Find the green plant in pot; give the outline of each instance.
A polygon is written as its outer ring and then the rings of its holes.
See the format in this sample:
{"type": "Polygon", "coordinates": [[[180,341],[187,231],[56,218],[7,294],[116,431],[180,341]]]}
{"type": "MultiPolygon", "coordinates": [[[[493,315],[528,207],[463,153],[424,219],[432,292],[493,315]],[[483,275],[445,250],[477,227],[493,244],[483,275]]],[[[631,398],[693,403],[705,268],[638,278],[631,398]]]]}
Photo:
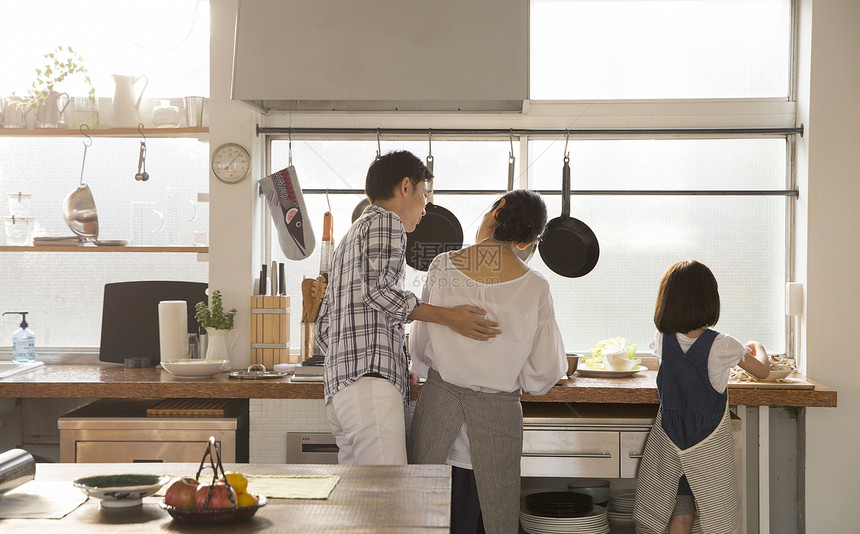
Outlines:
{"type": "Polygon", "coordinates": [[[93,109],[95,109],[95,90],[82,57],[76,54],[72,46],[59,46],[54,50],[43,55],[46,65],[42,68],[36,68],[36,78],[32,83],[28,97],[20,106],[37,110],[42,121],[53,127],[57,126],[53,113],[63,113],[59,108],[59,96],[65,94],[68,99],[68,94],[58,92],[56,88],[73,75],[83,75],[85,84],[90,88],[87,96],[93,109]]]}
{"type": "Polygon", "coordinates": [[[226,360],[230,351],[239,334],[234,329],[234,317],[237,312],[236,307],[225,312],[222,300],[222,293],[216,289],[211,296],[211,308],[204,302],[200,302],[195,305],[195,316],[199,324],[206,329],[208,340],[205,358],[215,360],[226,360]],[[228,344],[227,337],[234,338],[228,344]]]}

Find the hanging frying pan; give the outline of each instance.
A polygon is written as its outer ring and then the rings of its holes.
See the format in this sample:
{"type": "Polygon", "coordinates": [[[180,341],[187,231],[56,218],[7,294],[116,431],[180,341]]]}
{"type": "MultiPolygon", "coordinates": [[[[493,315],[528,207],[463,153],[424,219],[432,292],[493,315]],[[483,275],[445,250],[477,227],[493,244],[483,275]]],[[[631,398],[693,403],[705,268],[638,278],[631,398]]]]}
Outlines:
{"type": "MultiPolygon", "coordinates": [[[[433,203],[433,189],[432,180],[428,184],[428,202],[425,208],[426,213],[413,232],[407,234],[406,261],[409,266],[422,271],[427,271],[431,262],[438,254],[461,249],[463,245],[463,231],[458,219],[448,210],[433,203]]],[[[433,170],[433,157],[431,153],[427,158],[427,167],[432,176],[433,170]]]]}
{"type": "Polygon", "coordinates": [[[544,263],[554,272],[564,277],[575,278],[586,275],[596,266],[599,256],[599,246],[596,236],[586,224],[575,218],[570,217],[570,175],[569,158],[567,153],[564,158],[562,190],[562,216],[553,219],[547,225],[538,248],[544,263]]]}
{"type": "MultiPolygon", "coordinates": [[[[531,243],[526,248],[519,248],[516,244],[513,248],[513,251],[523,262],[528,263],[534,254],[536,247],[535,243],[531,243]]],[[[508,165],[508,173],[507,192],[513,191],[514,174],[515,166],[515,158],[512,151],[509,156],[508,165]]]]}

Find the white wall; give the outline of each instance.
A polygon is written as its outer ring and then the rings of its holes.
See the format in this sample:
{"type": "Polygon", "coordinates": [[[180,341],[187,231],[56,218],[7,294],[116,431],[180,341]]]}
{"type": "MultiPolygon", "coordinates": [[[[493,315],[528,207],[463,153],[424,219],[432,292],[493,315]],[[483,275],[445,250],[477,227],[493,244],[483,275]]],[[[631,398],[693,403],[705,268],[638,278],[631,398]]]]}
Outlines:
{"type": "Polygon", "coordinates": [[[236,307],[238,311],[233,323],[240,334],[230,354],[233,369],[246,369],[250,359],[250,304],[254,275],[259,269],[259,247],[253,236],[255,218],[257,180],[261,175],[262,166],[260,146],[254,130],[260,116],[247,105],[230,100],[233,48],[237,0],[210,0],[210,137],[209,141],[210,153],[223,143],[237,143],[248,149],[252,155],[252,169],[249,178],[237,184],[225,184],[216,179],[210,170],[210,237],[209,254],[210,268],[209,277],[210,291],[221,290],[226,308],[236,307]]]}
{"type": "Polygon", "coordinates": [[[798,274],[805,283],[805,310],[801,335],[804,340],[808,375],[838,391],[838,408],[813,408],[807,410],[806,506],[807,532],[857,532],[857,485],[860,480],[860,461],[856,453],[860,430],[856,415],[860,409],[860,389],[857,382],[857,352],[853,347],[860,322],[860,210],[860,66],[856,55],[860,48],[860,3],[855,0],[802,0],[802,25],[799,121],[806,125],[806,133],[799,146],[799,161],[802,170],[799,206],[801,218],[807,221],[800,250],[807,252],[798,258],[798,274]]]}

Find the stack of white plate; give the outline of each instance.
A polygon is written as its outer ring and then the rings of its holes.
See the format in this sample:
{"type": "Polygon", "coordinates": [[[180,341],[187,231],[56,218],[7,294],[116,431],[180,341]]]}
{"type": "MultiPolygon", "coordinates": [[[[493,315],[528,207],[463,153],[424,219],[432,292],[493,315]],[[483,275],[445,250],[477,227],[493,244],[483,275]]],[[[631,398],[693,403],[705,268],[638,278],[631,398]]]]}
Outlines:
{"type": "Polygon", "coordinates": [[[611,532],[607,516],[607,509],[601,506],[594,505],[589,513],[579,517],[545,517],[531,514],[523,508],[520,513],[520,520],[523,531],[529,534],[564,534],[568,533],[587,534],[607,534],[611,532]]]}
{"type": "Polygon", "coordinates": [[[633,533],[635,531],[634,524],[632,517],[635,495],[635,490],[611,492],[609,503],[609,509],[607,515],[613,534],[633,533]]]}

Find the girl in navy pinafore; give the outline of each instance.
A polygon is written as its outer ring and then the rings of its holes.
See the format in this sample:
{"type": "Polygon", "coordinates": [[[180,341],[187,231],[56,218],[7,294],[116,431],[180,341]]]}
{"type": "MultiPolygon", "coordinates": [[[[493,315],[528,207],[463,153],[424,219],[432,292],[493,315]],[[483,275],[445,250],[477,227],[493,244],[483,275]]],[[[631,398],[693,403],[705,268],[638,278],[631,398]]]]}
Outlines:
{"type": "Polygon", "coordinates": [[[707,267],[693,260],[675,263],[662,276],[655,314],[655,323],[658,329],[654,349],[662,357],[657,378],[660,407],[640,463],[633,517],[637,533],[679,533],[700,532],[726,534],[734,531],[738,525],[739,496],[735,471],[733,442],[726,384],[731,367],[738,364],[758,377],[765,377],[769,370],[766,353],[760,344],[750,341],[746,347],[733,338],[710,329],[719,319],[719,297],[715,278],[707,267]],[[743,359],[748,350],[756,357],[743,359]]]}

